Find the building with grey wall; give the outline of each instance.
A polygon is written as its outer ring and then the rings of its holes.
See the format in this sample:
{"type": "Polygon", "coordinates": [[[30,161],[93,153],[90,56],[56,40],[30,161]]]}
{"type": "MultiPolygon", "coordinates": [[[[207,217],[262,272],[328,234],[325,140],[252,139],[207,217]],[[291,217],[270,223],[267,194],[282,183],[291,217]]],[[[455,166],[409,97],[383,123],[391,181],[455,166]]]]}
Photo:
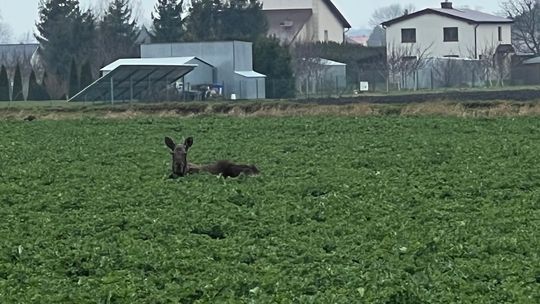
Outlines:
{"type": "MultiPolygon", "coordinates": [[[[234,94],[239,99],[265,99],[265,75],[253,71],[253,55],[251,42],[233,41],[226,41],[224,42],[207,42],[173,43],[145,44],[141,45],[141,58],[187,57],[191,56],[196,57],[212,66],[214,70],[213,84],[223,85],[224,96],[230,97],[234,94]]],[[[186,84],[189,80],[189,73],[186,77],[186,84]]]]}

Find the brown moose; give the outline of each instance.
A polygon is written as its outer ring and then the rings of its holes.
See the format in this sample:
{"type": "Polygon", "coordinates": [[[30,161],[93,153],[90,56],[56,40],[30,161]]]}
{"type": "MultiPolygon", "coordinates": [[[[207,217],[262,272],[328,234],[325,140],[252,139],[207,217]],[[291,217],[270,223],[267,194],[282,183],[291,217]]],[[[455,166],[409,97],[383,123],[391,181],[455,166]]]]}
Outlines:
{"type": "Polygon", "coordinates": [[[181,177],[190,174],[202,172],[208,172],[217,175],[221,175],[224,177],[236,177],[241,174],[250,175],[255,175],[259,174],[259,170],[254,165],[236,164],[227,160],[221,160],[211,164],[199,165],[187,162],[187,153],[193,142],[193,138],[189,137],[181,144],[176,144],[173,139],[169,137],[165,137],[165,145],[171,150],[172,160],[172,171],[171,178],[181,177]]]}

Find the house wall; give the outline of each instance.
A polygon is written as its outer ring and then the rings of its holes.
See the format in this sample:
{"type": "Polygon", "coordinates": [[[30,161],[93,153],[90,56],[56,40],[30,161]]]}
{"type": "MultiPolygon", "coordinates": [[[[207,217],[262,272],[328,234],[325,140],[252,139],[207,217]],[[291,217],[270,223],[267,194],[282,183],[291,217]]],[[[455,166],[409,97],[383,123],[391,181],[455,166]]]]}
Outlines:
{"type": "Polygon", "coordinates": [[[478,40],[477,38],[478,46],[478,54],[482,56],[483,50],[495,49],[499,44],[512,44],[511,37],[511,24],[482,24],[478,26],[477,30],[478,40]],[[502,41],[498,42],[498,26],[502,27],[502,41]]]}
{"type": "Polygon", "coordinates": [[[325,31],[328,31],[328,41],[331,41],[341,43],[344,41],[344,29],[342,24],[339,19],[335,16],[324,1],[320,0],[263,0],[263,10],[276,10],[299,9],[310,9],[314,12],[311,17],[299,32],[294,42],[314,42],[318,41],[325,42],[325,31]]]}
{"type": "Polygon", "coordinates": [[[325,31],[328,31],[328,41],[343,43],[344,35],[344,29],[342,24],[323,1],[314,1],[314,16],[316,16],[318,25],[317,31],[318,41],[325,41],[325,31]]]}
{"type": "MultiPolygon", "coordinates": [[[[433,14],[426,14],[391,25],[386,30],[387,43],[389,53],[393,48],[400,47],[411,47],[416,50],[424,50],[429,47],[428,57],[442,57],[452,55],[456,55],[460,57],[473,58],[475,53],[475,24],[470,24],[464,21],[433,14]],[[401,43],[401,29],[406,28],[416,28],[416,43],[401,43]],[[444,42],[443,27],[458,27],[458,42],[444,42]]],[[[478,26],[477,33],[478,53],[488,45],[497,45],[502,43],[511,44],[511,26],[508,24],[482,24],[478,26]],[[498,42],[498,26],[503,26],[503,42],[498,42]]]]}

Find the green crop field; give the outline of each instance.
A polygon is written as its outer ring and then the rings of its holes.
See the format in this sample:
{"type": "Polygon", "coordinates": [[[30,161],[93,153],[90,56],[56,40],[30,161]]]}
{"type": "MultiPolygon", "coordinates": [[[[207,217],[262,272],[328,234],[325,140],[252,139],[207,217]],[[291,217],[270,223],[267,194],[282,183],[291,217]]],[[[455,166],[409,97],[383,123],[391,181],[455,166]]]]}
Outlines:
{"type": "Polygon", "coordinates": [[[481,119],[401,117],[268,117],[238,118],[209,116],[188,118],[86,119],[50,121],[0,121],[0,303],[540,303],[540,119],[534,117],[481,119]],[[229,179],[203,174],[170,180],[170,154],[163,142],[163,136],[193,136],[195,141],[189,155],[191,162],[204,163],[223,158],[258,165],[261,176],[229,179]]]}

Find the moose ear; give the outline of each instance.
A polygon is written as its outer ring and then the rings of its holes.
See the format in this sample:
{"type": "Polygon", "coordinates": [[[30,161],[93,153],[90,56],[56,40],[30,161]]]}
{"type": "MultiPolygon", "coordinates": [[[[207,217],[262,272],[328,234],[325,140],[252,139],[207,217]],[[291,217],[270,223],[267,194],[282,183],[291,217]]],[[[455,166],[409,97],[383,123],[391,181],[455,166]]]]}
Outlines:
{"type": "Polygon", "coordinates": [[[174,150],[176,146],[176,144],[175,144],[173,139],[169,137],[165,137],[165,142],[166,146],[170,148],[172,150],[174,150]]]}
{"type": "Polygon", "coordinates": [[[191,137],[189,137],[185,140],[184,145],[186,148],[187,149],[191,147],[193,143],[193,138],[191,137]]]}

